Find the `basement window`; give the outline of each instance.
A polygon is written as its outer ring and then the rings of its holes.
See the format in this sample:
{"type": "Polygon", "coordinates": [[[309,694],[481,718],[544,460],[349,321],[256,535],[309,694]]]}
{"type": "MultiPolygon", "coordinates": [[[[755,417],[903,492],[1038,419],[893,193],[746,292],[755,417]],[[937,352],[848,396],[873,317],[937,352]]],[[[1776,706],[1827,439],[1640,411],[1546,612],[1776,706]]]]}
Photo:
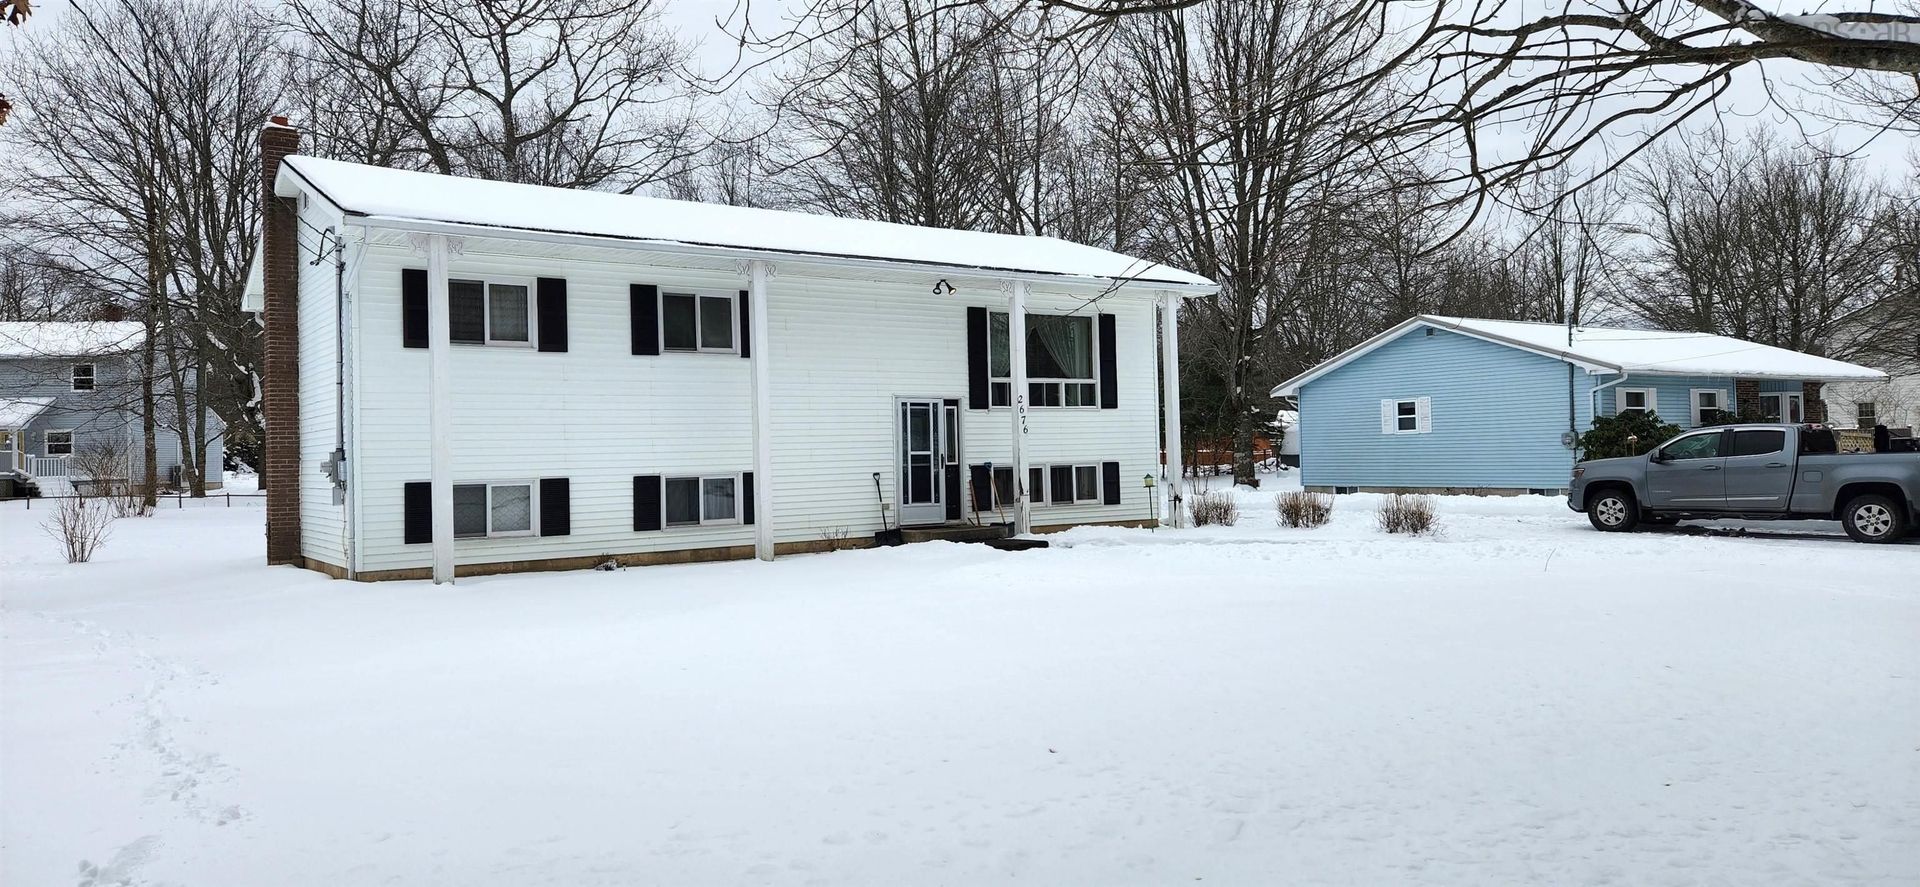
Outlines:
{"type": "Polygon", "coordinates": [[[450,341],[456,344],[489,345],[528,347],[534,341],[529,281],[522,279],[449,279],[448,284],[450,341]]]}
{"type": "Polygon", "coordinates": [[[1096,465],[1053,465],[1032,468],[1033,486],[1031,492],[1036,503],[1061,505],[1080,504],[1097,504],[1102,501],[1100,467],[1096,465]]]}
{"type": "Polygon", "coordinates": [[[527,536],[535,534],[535,495],[533,482],[458,484],[453,487],[454,534],[456,538],[477,538],[527,536]]]}
{"type": "Polygon", "coordinates": [[[680,527],[723,524],[736,524],[740,522],[738,504],[739,475],[710,476],[666,477],[663,482],[664,526],[680,527]]]}
{"type": "Polygon", "coordinates": [[[661,298],[662,347],[664,351],[686,352],[737,353],[735,338],[735,296],[686,293],[662,293],[661,298]]]}

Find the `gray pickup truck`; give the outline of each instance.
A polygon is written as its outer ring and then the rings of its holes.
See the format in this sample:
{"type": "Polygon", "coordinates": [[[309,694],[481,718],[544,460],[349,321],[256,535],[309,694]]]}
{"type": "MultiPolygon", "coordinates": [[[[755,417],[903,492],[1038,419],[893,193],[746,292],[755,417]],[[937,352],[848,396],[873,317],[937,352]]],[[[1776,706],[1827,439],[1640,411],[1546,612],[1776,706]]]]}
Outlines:
{"type": "Polygon", "coordinates": [[[1811,424],[1742,424],[1691,430],[1641,456],[1593,460],[1575,464],[1569,492],[1569,507],[1586,513],[1595,529],[1614,532],[1633,531],[1641,522],[1669,524],[1685,519],[1791,519],[1840,520],[1849,536],[1858,542],[1880,543],[1900,541],[1920,522],[1920,452],[1838,453],[1836,434],[1827,426],[1811,424]]]}

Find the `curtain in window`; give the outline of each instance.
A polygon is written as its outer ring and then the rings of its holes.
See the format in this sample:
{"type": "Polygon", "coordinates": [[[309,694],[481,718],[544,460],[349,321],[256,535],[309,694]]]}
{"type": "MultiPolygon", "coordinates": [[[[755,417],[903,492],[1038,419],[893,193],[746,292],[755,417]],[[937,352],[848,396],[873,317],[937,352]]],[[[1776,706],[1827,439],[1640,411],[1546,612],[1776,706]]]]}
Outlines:
{"type": "Polygon", "coordinates": [[[1028,374],[1033,378],[1093,379],[1092,330],[1091,318],[1086,316],[1029,315],[1028,320],[1028,374]]]}
{"type": "Polygon", "coordinates": [[[730,520],[736,518],[736,493],[734,480],[730,478],[710,478],[702,481],[705,520],[730,520]]]}
{"type": "Polygon", "coordinates": [[[494,284],[490,286],[489,315],[490,338],[496,341],[525,342],[529,339],[528,320],[528,288],[522,285],[494,284]]]}

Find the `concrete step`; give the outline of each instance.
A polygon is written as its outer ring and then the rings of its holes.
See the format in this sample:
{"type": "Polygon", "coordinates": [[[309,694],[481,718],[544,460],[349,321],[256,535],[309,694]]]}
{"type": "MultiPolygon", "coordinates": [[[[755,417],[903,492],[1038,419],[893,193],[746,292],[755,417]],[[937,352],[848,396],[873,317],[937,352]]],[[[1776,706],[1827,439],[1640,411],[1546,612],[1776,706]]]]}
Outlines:
{"type": "Polygon", "coordinates": [[[909,527],[900,529],[901,541],[908,543],[934,541],[948,541],[966,543],[981,543],[1007,539],[1011,534],[1011,526],[1004,524],[989,524],[980,526],[964,523],[909,527]]]}

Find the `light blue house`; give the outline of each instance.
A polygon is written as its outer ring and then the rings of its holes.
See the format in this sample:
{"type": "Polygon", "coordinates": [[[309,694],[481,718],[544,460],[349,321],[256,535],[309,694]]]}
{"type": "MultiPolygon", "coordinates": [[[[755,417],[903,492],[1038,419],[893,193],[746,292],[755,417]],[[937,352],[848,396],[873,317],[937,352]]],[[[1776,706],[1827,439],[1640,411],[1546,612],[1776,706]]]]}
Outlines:
{"type": "Polygon", "coordinates": [[[1856,365],[1711,334],[1590,327],[1419,315],[1272,389],[1273,396],[1297,398],[1303,485],[1322,491],[1557,492],[1566,489],[1574,459],[1573,435],[1590,428],[1593,416],[1652,409],[1663,420],[1686,428],[1705,424],[1722,412],[1781,421],[1825,421],[1819,386],[1827,382],[1885,380],[1885,373],[1856,365]]]}

